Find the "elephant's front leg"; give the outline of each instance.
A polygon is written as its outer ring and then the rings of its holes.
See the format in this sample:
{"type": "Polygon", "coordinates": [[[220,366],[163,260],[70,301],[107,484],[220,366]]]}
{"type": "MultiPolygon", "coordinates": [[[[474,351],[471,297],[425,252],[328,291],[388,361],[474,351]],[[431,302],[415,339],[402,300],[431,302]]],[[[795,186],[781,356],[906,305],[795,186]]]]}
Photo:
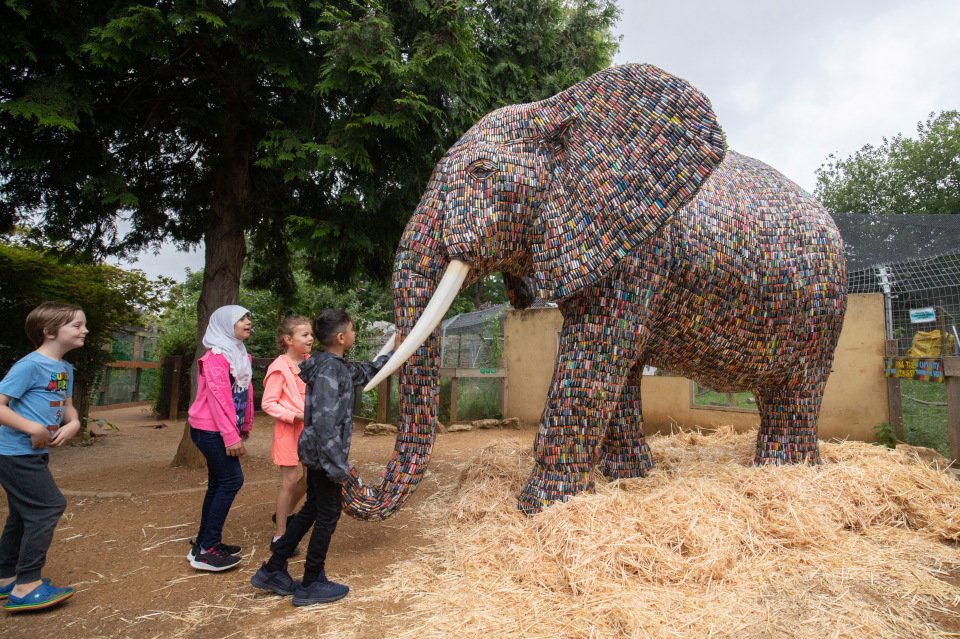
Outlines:
{"type": "Polygon", "coordinates": [[[642,361],[635,364],[622,390],[613,415],[609,422],[601,447],[599,470],[607,477],[613,479],[644,477],[653,466],[652,455],[644,436],[640,389],[644,365],[642,361]]]}
{"type": "Polygon", "coordinates": [[[564,325],[561,335],[557,364],[534,448],[535,466],[518,499],[518,507],[527,514],[534,514],[553,503],[592,489],[592,470],[599,460],[599,446],[638,352],[636,319],[624,317],[625,310],[615,317],[604,313],[611,307],[596,300],[589,304],[582,300],[577,303],[568,303],[564,309],[564,325]],[[581,311],[582,306],[589,306],[589,312],[581,311]]]}

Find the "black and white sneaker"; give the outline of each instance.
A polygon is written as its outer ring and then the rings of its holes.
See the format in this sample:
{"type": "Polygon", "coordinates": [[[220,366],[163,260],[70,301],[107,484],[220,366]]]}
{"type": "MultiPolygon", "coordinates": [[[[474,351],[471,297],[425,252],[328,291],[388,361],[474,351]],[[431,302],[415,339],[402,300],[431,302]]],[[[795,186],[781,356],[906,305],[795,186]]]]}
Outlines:
{"type": "MultiPolygon", "coordinates": [[[[218,542],[213,548],[222,553],[229,555],[239,555],[243,549],[239,546],[231,545],[218,542]]],[[[199,551],[199,544],[190,539],[191,549],[187,555],[188,561],[194,561],[199,551]]]]}
{"type": "Polygon", "coordinates": [[[213,547],[220,552],[230,555],[239,555],[243,549],[239,546],[226,544],[219,542],[213,547]]]}
{"type": "Polygon", "coordinates": [[[194,547],[188,557],[190,565],[195,569],[215,572],[224,571],[236,567],[240,562],[240,558],[222,551],[215,547],[204,550],[200,549],[198,545],[194,547]]]}

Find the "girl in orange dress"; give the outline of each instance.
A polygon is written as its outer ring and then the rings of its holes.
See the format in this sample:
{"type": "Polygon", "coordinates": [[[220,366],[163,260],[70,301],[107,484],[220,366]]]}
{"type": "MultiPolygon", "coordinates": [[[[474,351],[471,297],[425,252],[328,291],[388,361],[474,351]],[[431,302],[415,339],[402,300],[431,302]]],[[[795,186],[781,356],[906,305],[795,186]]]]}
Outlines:
{"type": "Polygon", "coordinates": [[[280,484],[276,504],[274,541],[286,532],[287,519],[306,492],[306,478],[300,469],[297,451],[298,441],[303,428],[305,384],[299,377],[300,365],[310,354],[314,339],[310,320],[301,316],[289,316],[281,323],[277,332],[277,344],[281,354],[269,365],[264,382],[264,391],[261,402],[262,410],[276,419],[273,432],[271,453],[273,461],[280,469],[280,484]]]}

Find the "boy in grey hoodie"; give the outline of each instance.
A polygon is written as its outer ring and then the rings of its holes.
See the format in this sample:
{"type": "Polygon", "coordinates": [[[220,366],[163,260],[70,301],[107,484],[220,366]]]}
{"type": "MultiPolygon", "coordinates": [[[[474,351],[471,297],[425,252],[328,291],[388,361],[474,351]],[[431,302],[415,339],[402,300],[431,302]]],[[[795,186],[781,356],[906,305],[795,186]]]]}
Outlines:
{"type": "Polygon", "coordinates": [[[251,579],[252,586],[282,595],[293,595],[293,604],[299,606],[336,601],[344,597],[349,591],[348,586],[327,580],[325,573],[326,555],[342,509],[340,484],[349,477],[348,457],[352,436],[354,387],[368,383],[385,364],[391,353],[378,357],[374,362],[362,363],[344,361],[343,354],[354,345],[355,334],[350,316],[342,310],[326,309],[319,313],[313,324],[314,335],[324,349],[301,365],[300,376],[307,385],[304,414],[304,428],[298,443],[298,455],[307,472],[307,492],[303,507],[289,522],[285,534],[271,544],[272,555],[251,579]],[[312,525],[313,529],[308,545],[302,582],[294,581],[287,572],[287,562],[312,525]]]}

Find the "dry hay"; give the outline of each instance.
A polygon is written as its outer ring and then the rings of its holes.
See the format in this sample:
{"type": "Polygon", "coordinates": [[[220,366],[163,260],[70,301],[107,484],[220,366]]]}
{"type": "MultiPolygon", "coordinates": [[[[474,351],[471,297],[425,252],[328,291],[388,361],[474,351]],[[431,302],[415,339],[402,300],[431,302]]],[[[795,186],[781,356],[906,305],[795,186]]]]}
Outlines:
{"type": "MultiPolygon", "coordinates": [[[[530,452],[505,443],[485,448],[462,474],[460,485],[436,497],[431,515],[433,543],[410,559],[393,565],[391,574],[376,589],[355,595],[349,609],[326,607],[316,636],[442,638],[454,637],[599,638],[647,637],[840,638],[948,637],[960,631],[960,485],[951,476],[922,462],[914,454],[858,443],[821,443],[823,466],[751,467],[755,434],[736,434],[727,428],[714,434],[690,433],[650,438],[657,466],[649,478],[600,484],[595,495],[582,495],[530,518],[516,512],[515,496],[532,467],[530,452]]],[[[276,625],[298,627],[308,618],[297,613],[276,625]]]]}

